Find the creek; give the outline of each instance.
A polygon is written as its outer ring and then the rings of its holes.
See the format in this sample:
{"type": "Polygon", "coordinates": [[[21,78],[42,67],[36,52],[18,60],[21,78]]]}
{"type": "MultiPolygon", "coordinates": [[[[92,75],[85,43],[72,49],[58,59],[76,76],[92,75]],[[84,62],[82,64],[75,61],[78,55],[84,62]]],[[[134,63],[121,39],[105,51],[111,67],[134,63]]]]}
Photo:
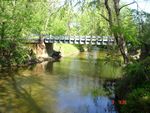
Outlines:
{"type": "Polygon", "coordinates": [[[117,65],[113,62],[106,62],[104,52],[100,52],[96,50],[91,51],[93,52],[84,52],[77,55],[72,56],[64,58],[62,58],[60,62],[44,62],[40,64],[33,66],[25,68],[17,69],[13,71],[7,70],[9,71],[0,72],[0,113],[117,113],[114,105],[112,102],[115,96],[114,90],[115,80],[121,76],[121,67],[117,65]]]}

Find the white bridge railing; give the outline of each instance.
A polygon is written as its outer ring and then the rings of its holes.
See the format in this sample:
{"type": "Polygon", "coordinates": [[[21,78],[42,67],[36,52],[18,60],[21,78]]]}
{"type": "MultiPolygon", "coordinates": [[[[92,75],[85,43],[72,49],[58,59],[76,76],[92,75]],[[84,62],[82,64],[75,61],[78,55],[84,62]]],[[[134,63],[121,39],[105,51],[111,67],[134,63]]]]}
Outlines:
{"type": "MultiPolygon", "coordinates": [[[[84,44],[99,45],[113,45],[115,42],[113,37],[107,36],[55,36],[49,35],[45,35],[42,37],[42,41],[44,41],[44,43],[59,43],[74,44],[84,44]]],[[[32,38],[27,38],[28,41],[32,43],[37,43],[39,42],[39,38],[31,37],[32,38]]]]}

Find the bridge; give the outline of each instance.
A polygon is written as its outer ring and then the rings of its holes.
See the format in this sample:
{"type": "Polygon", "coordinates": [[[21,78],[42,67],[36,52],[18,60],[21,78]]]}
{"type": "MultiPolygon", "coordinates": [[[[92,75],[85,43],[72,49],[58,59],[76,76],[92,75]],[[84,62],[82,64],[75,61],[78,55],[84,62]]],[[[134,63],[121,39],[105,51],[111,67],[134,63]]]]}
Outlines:
{"type": "Polygon", "coordinates": [[[41,40],[39,39],[39,35],[31,35],[33,36],[29,36],[31,37],[26,39],[28,43],[39,43],[39,41],[43,41],[45,42],[43,43],[58,43],[73,44],[78,44],[82,45],[83,44],[98,45],[113,45],[115,42],[113,37],[107,36],[58,36],[46,35],[42,35],[42,36],[41,40]]]}

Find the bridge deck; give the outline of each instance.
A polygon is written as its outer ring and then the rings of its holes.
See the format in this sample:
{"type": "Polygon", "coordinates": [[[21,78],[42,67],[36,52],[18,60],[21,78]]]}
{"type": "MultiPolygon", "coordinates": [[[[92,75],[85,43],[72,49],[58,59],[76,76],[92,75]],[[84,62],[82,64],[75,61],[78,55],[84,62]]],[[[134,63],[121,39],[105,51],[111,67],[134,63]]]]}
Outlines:
{"type": "MultiPolygon", "coordinates": [[[[74,44],[84,44],[99,45],[113,45],[115,42],[113,37],[107,36],[59,36],[45,35],[42,40],[45,42],[43,43],[59,43],[74,44]]],[[[39,38],[38,38],[32,37],[34,38],[29,38],[27,39],[29,43],[37,43],[39,42],[39,38]]]]}

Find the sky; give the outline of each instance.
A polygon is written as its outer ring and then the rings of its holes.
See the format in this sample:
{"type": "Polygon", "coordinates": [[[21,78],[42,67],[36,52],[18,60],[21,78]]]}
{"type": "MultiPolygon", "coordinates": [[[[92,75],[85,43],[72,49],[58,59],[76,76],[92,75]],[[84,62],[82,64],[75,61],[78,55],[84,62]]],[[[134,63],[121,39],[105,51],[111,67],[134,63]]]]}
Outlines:
{"type": "MultiPolygon", "coordinates": [[[[125,4],[127,3],[127,4],[132,2],[135,1],[138,3],[139,9],[137,10],[142,10],[148,13],[150,13],[150,0],[119,0],[125,4]]],[[[133,4],[128,6],[129,7],[132,9],[137,9],[137,4],[133,4]]],[[[63,4],[65,0],[61,0],[61,4],[63,4]]],[[[75,2],[73,3],[75,3],[79,0],[71,0],[75,2]]],[[[69,1],[70,0],[68,0],[68,1],[69,1]]]]}
{"type": "MultiPolygon", "coordinates": [[[[139,8],[139,10],[142,10],[146,12],[150,13],[150,0],[135,0],[136,1],[137,1],[139,8]]],[[[137,5],[135,4],[133,4],[129,6],[131,9],[137,9],[137,5]]],[[[134,1],[134,0],[120,0],[125,3],[130,3],[134,1]]]]}

